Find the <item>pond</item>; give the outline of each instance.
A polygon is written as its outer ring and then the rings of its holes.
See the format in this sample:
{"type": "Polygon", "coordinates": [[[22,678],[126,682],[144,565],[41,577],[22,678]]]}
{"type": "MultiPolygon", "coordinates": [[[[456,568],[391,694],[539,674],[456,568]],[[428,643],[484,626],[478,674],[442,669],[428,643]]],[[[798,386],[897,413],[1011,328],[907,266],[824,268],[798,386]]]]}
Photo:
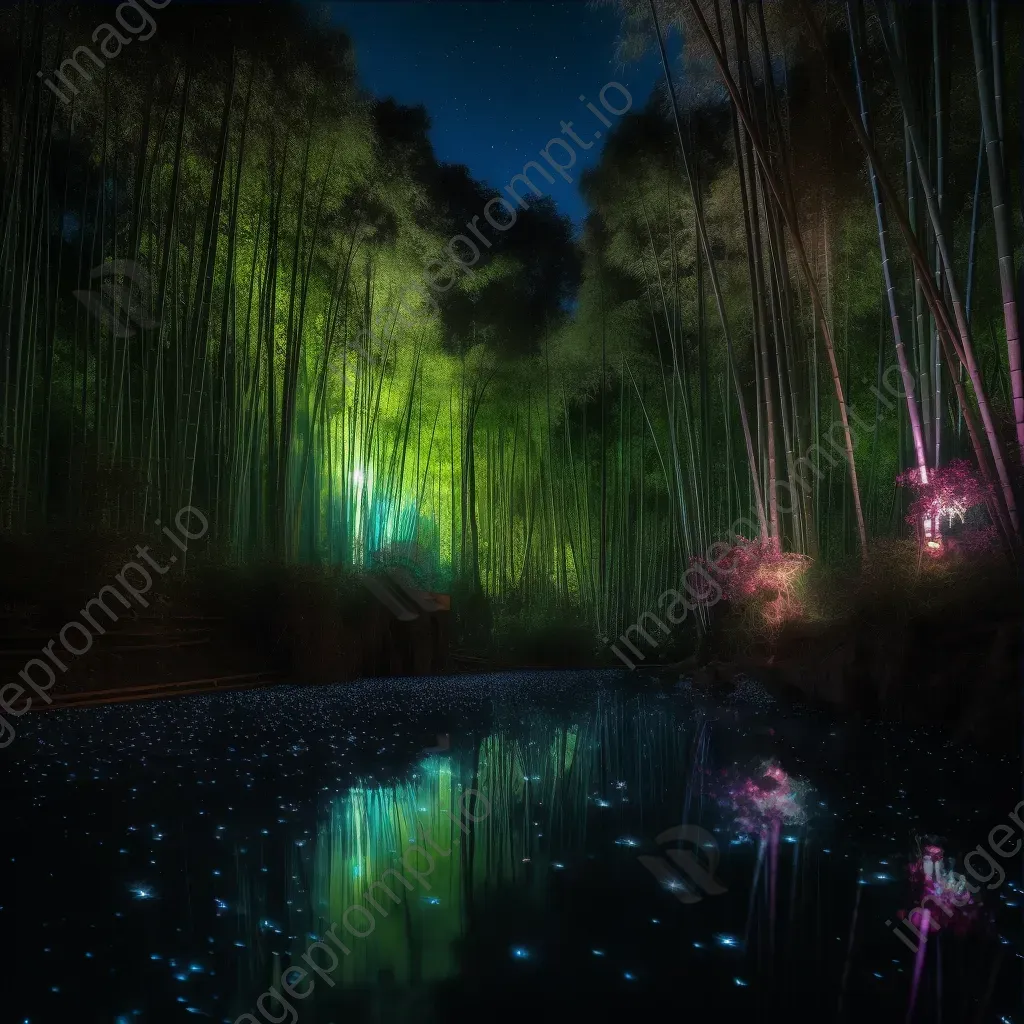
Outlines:
{"type": "MultiPolygon", "coordinates": [[[[739,1019],[975,1021],[1023,1023],[1020,857],[975,856],[976,895],[930,930],[902,920],[919,902],[923,849],[964,857],[1003,824],[1003,849],[1011,844],[1021,771],[1015,762],[953,745],[939,733],[882,723],[837,721],[809,708],[781,704],[751,682],[723,696],[619,673],[520,673],[492,676],[368,681],[346,686],[280,688],[24,716],[15,743],[4,752],[5,870],[0,918],[16,963],[2,1020],[37,1022],[301,1021],[317,1024],[510,1018],[615,1020],[625,1014],[709,1012],[739,1019]]],[[[955,879],[933,851],[928,879],[955,879]]]]}

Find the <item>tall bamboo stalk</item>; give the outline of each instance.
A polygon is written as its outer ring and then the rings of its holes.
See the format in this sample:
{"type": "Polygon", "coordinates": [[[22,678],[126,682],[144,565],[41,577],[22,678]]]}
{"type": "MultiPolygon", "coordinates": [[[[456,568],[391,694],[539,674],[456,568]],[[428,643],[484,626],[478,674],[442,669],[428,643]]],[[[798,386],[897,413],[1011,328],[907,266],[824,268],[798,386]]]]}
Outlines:
{"type": "Polygon", "coordinates": [[[866,555],[867,539],[847,407],[835,354],[831,331],[815,278],[808,261],[791,195],[778,179],[727,64],[724,53],[719,49],[696,0],[689,0],[690,6],[710,47],[724,83],[758,157],[767,181],[782,212],[791,236],[801,271],[807,284],[827,354],[842,425],[858,534],[862,556],[866,555]]]}
{"type": "MultiPolygon", "coordinates": [[[[884,284],[889,310],[893,341],[904,390],[914,450],[922,484],[928,483],[927,459],[925,449],[924,434],[911,370],[904,349],[896,291],[888,245],[885,211],[874,165],[869,159],[868,166],[875,212],[884,284]]],[[[861,74],[862,9],[859,0],[847,0],[847,16],[853,68],[863,130],[870,137],[870,128],[863,81],[861,74]]]]}
{"type": "MultiPolygon", "coordinates": [[[[828,74],[847,113],[855,132],[873,167],[888,207],[894,211],[918,275],[924,286],[924,293],[933,316],[939,325],[940,336],[966,368],[972,384],[1001,488],[1002,503],[997,505],[1000,516],[1005,516],[1009,536],[1016,535],[1019,530],[1014,496],[1001,455],[1001,450],[973,353],[961,345],[966,336],[969,343],[969,332],[965,335],[962,326],[958,337],[954,332],[951,320],[930,276],[928,263],[912,230],[897,201],[874,146],[864,130],[855,105],[845,84],[832,65],[820,27],[806,0],[798,0],[816,43],[823,56],[828,74]]],[[[952,282],[951,294],[959,322],[963,322],[950,263],[943,257],[947,282],[952,282]]],[[[975,439],[975,452],[983,475],[989,480],[988,463],[979,442],[975,439]]],[[[967,419],[967,406],[962,391],[957,392],[967,419]]],[[[941,225],[933,216],[933,225],[938,228],[937,234],[941,239],[941,225]]],[[[922,166],[918,158],[919,174],[922,166]]]]}
{"type": "MultiPolygon", "coordinates": [[[[1015,279],[1010,207],[1008,202],[1001,150],[1001,133],[997,126],[994,77],[983,35],[981,14],[978,0],[968,0],[968,10],[977,75],[978,92],[988,165],[990,189],[1008,357],[1010,382],[1019,454],[1024,463],[1024,369],[1021,358],[1021,344],[1015,287],[1015,279]]],[[[992,47],[997,53],[997,20],[993,10],[992,47]]]]}
{"type": "Polygon", "coordinates": [[[706,261],[721,325],[726,342],[730,374],[735,392],[754,495],[754,503],[762,538],[769,536],[756,459],[746,406],[736,367],[734,346],[727,317],[716,265],[708,237],[699,191],[695,184],[686,147],[683,140],[671,71],[654,0],[650,0],[651,17],[656,31],[666,85],[672,108],[679,149],[694,206],[694,214],[702,253],[706,261]]]}

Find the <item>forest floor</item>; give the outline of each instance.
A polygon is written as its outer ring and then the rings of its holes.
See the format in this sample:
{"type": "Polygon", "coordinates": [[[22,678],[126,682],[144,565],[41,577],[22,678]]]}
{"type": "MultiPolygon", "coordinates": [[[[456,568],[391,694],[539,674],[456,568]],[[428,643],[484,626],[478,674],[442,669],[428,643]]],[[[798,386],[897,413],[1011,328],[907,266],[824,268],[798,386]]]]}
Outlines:
{"type": "MultiPolygon", "coordinates": [[[[260,687],[283,681],[311,683],[345,681],[367,676],[473,674],[496,671],[621,667],[607,649],[597,650],[589,630],[570,622],[488,636],[472,646],[461,641],[460,604],[427,612],[413,604],[407,613],[349,576],[311,569],[194,569],[188,582],[154,572],[150,589],[140,577],[117,575],[125,563],[117,545],[51,535],[42,543],[0,541],[0,555],[7,569],[0,595],[0,684],[31,680],[46,687],[56,707],[187,694],[210,689],[260,687]],[[128,598],[133,585],[144,591],[140,600],[124,601],[102,588],[118,580],[128,598]]],[[[843,714],[943,725],[955,739],[1000,748],[1020,741],[1023,649],[1020,582],[1006,565],[923,564],[904,547],[889,546],[870,563],[810,579],[801,598],[810,613],[765,636],[749,629],[758,609],[718,606],[700,654],[670,665],[645,662],[640,674],[683,675],[713,687],[732,687],[741,676],[753,677],[783,696],[825,706],[843,714]]]]}

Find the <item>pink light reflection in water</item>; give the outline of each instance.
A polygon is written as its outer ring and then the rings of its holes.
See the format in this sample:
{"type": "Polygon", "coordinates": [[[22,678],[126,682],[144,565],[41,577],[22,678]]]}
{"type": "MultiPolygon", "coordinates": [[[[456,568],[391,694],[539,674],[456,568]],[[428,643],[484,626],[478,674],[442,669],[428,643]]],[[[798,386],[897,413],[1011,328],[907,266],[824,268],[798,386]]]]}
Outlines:
{"type": "Polygon", "coordinates": [[[806,782],[792,777],[775,761],[766,761],[754,775],[728,782],[720,802],[731,809],[735,816],[735,826],[739,832],[763,837],[784,827],[802,825],[807,819],[805,803],[810,787],[806,782]]]}
{"type": "Polygon", "coordinates": [[[954,870],[954,858],[944,856],[943,847],[933,842],[924,843],[920,855],[908,867],[912,897],[917,903],[910,911],[898,911],[898,917],[908,923],[919,936],[945,928],[955,933],[964,934],[974,929],[980,920],[981,908],[967,887],[966,877],[954,870]]]}

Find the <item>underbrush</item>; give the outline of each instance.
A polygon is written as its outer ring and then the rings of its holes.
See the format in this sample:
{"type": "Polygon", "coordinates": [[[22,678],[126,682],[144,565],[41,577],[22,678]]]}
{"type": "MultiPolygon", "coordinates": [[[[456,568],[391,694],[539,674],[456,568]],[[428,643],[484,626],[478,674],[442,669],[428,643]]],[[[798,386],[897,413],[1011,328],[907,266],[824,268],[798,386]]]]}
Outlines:
{"type": "Polygon", "coordinates": [[[601,664],[603,645],[596,636],[593,623],[585,618],[580,610],[551,601],[535,602],[507,601],[494,605],[490,637],[486,645],[486,654],[500,665],[529,667],[574,668],[601,664]]]}
{"type": "Polygon", "coordinates": [[[188,555],[171,564],[171,556],[178,560],[181,551],[158,532],[149,537],[92,527],[53,527],[31,534],[0,534],[0,611],[10,622],[30,627],[60,625],[77,616],[83,603],[96,595],[103,587],[119,585],[118,577],[132,562],[141,569],[126,569],[132,585],[141,589],[142,600],[125,615],[143,614],[156,618],[188,605],[193,570],[211,563],[211,554],[205,538],[188,544],[188,555]],[[139,551],[139,547],[164,569],[163,573],[153,567],[139,551]],[[151,581],[147,586],[144,573],[151,581]]]}
{"type": "Polygon", "coordinates": [[[717,561],[695,560],[690,564],[702,571],[721,591],[721,599],[712,603],[713,646],[744,650],[773,641],[787,624],[807,617],[807,577],[811,562],[805,555],[782,551],[772,541],[742,541],[731,547],[717,561]]]}
{"type": "Polygon", "coordinates": [[[999,615],[1018,603],[1015,569],[1000,551],[972,554],[950,551],[938,558],[924,556],[914,539],[875,541],[864,560],[855,557],[837,566],[808,561],[801,572],[793,573],[784,587],[768,586],[717,604],[714,616],[713,649],[720,656],[771,652],[783,634],[824,627],[843,622],[877,623],[892,631],[919,619],[948,616],[952,630],[961,616],[976,616],[986,608],[999,615]]]}
{"type": "Polygon", "coordinates": [[[883,540],[872,545],[866,558],[835,567],[814,565],[806,577],[807,607],[813,610],[813,618],[827,621],[841,619],[877,620],[889,623],[947,612],[953,616],[964,609],[1004,602],[1015,590],[1015,569],[1001,552],[973,555],[950,552],[939,558],[925,556],[913,540],[883,540]]]}

